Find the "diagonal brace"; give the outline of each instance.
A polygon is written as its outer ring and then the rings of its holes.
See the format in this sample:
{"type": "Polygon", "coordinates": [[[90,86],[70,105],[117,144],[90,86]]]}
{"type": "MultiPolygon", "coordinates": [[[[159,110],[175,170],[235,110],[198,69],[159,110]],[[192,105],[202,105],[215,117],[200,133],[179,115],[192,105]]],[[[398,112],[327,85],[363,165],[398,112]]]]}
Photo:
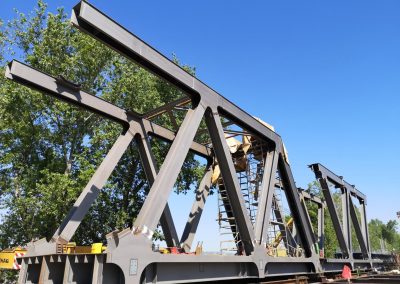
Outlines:
{"type": "Polygon", "coordinates": [[[359,223],[353,201],[351,198],[349,200],[350,214],[353,225],[361,250],[362,253],[365,258],[368,258],[368,249],[366,243],[366,241],[363,235],[362,230],[359,223]]]}
{"type": "Polygon", "coordinates": [[[261,195],[259,199],[259,203],[257,213],[255,227],[255,238],[258,243],[261,244],[267,240],[267,235],[269,223],[271,215],[271,211],[273,198],[273,194],[275,190],[275,175],[277,171],[277,164],[279,152],[275,150],[268,152],[265,158],[265,164],[263,177],[260,191],[261,195]]]}
{"type": "Polygon", "coordinates": [[[204,210],[205,203],[210,191],[211,179],[213,171],[211,165],[207,165],[205,173],[196,192],[196,196],[190,214],[182,235],[181,240],[181,244],[185,252],[190,252],[191,248],[203,210],[204,210]]]}
{"type": "Polygon", "coordinates": [[[327,206],[334,228],[339,244],[339,245],[344,256],[345,257],[350,257],[350,253],[349,248],[345,239],[344,233],[336,210],[334,201],[329,188],[326,178],[321,177],[318,180],[321,186],[322,190],[327,206]]]}
{"type": "MultiPolygon", "coordinates": [[[[145,135],[142,132],[141,135],[136,135],[135,138],[136,144],[138,145],[139,151],[140,156],[145,173],[150,185],[152,185],[157,175],[156,163],[150,147],[149,142],[145,135]]],[[[166,243],[168,247],[179,247],[179,240],[173,220],[168,203],[167,203],[161,217],[160,222],[164,235],[166,243]]]]}
{"type": "Polygon", "coordinates": [[[119,137],[100,165],[74,204],[72,208],[60,226],[56,231],[53,237],[53,240],[69,241],[72,237],[91,206],[98,196],[101,190],[107,181],[109,177],[134,137],[134,134],[128,131],[124,134],[119,136],[119,137]]]}
{"type": "Polygon", "coordinates": [[[205,110],[200,103],[195,109],[190,109],[187,113],[174,141],[171,146],[165,159],[144,203],[133,226],[139,231],[146,231],[151,233],[146,236],[150,238],[160,220],[162,213],[167,203],[168,198],[176,181],[181,168],[184,162],[202,118],[205,110]]]}
{"type": "Polygon", "coordinates": [[[296,225],[296,229],[298,229],[301,237],[301,240],[307,255],[310,256],[314,253],[315,236],[314,236],[311,223],[304,208],[301,203],[300,197],[289,165],[284,158],[282,150],[279,155],[278,168],[280,176],[282,180],[283,186],[285,190],[288,201],[289,206],[292,213],[296,225]]]}
{"type": "Polygon", "coordinates": [[[226,189],[230,204],[233,210],[233,212],[244,249],[247,255],[250,255],[254,249],[255,234],[254,233],[252,224],[248,215],[244,200],[241,191],[234,166],[229,149],[224,136],[224,133],[219,114],[208,109],[205,116],[207,125],[214,149],[217,160],[220,166],[222,176],[226,189]]]}

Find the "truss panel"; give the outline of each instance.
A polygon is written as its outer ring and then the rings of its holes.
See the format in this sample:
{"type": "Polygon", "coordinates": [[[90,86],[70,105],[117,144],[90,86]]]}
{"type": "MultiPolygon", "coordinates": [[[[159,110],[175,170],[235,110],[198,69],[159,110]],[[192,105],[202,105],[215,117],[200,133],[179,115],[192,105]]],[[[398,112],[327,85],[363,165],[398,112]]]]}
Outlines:
{"type": "Polygon", "coordinates": [[[98,114],[122,125],[123,131],[66,217],[49,242],[44,239],[31,243],[27,255],[21,260],[23,265],[19,279],[20,283],[44,282],[49,283],[70,283],[74,278],[78,282],[107,283],[171,283],[239,279],[261,279],[271,276],[283,275],[310,274],[341,271],[344,264],[353,268],[369,269],[392,261],[388,255],[372,256],[370,250],[366,212],[366,196],[352,186],[320,164],[310,165],[322,187],[324,198],[315,197],[296,187],[281,137],[270,128],[232,103],[205,84],[191,75],[87,2],[82,1],[73,8],[71,21],[73,25],[183,91],[188,96],[154,109],[144,114],[122,109],[97,97],[84,92],[76,85],[63,79],[52,77],[17,61],[10,62],[6,71],[7,78],[98,114]],[[131,141],[136,143],[146,175],[151,187],[147,197],[132,228],[107,234],[107,251],[103,254],[65,254],[63,248],[73,235],[131,141]],[[231,231],[237,236],[243,253],[232,255],[191,254],[192,243],[209,193],[216,160],[221,172],[220,186],[224,191],[224,207],[229,213],[231,231]],[[254,219],[244,197],[232,155],[226,140],[224,126],[236,124],[255,135],[268,149],[261,165],[263,176],[257,188],[257,212],[254,219]],[[168,200],[186,156],[189,151],[206,158],[208,163],[203,179],[200,184],[183,233],[179,239],[169,209],[168,200]],[[296,257],[273,256],[268,254],[267,245],[268,231],[272,225],[274,215],[281,233],[288,231],[288,223],[285,219],[285,215],[279,207],[276,189],[276,173],[284,188],[294,227],[284,242],[295,242],[299,238],[305,253],[296,257]],[[342,253],[341,259],[326,259],[318,251],[324,247],[324,208],[330,211],[342,253]],[[171,115],[172,109],[187,106],[187,113],[181,125],[175,123],[176,133],[154,123],[151,119],[163,114],[171,115]],[[158,172],[148,143],[149,136],[156,136],[172,144],[158,172]],[[160,222],[168,245],[177,250],[177,254],[163,254],[153,249],[152,235],[160,222]],[[342,221],[335,207],[327,182],[332,183],[342,191],[342,221]],[[317,233],[313,229],[305,200],[310,200],[318,205],[318,218],[317,233]],[[351,242],[351,223],[353,224],[362,253],[361,259],[353,253],[351,242]],[[196,133],[208,131],[211,141],[207,146],[195,142],[196,133]],[[352,196],[360,202],[361,220],[357,217],[352,196]],[[198,129],[204,118],[207,129],[198,129]],[[229,121],[221,123],[221,115],[229,121]]]}

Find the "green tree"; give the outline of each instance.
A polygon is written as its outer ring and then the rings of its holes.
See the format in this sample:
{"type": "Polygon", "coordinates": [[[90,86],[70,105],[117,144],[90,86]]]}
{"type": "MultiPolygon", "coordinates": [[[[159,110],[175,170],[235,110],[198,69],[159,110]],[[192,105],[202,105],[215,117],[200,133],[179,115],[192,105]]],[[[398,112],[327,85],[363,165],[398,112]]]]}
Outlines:
{"type": "Polygon", "coordinates": [[[376,219],[372,219],[368,224],[369,230],[371,250],[378,252],[384,249],[389,252],[393,251],[400,252],[400,235],[397,231],[397,225],[398,227],[397,221],[393,220],[389,220],[386,224],[380,220],[376,219]]]}
{"type": "MultiPolygon", "coordinates": [[[[0,76],[0,208],[6,211],[0,223],[0,248],[22,245],[34,238],[51,236],[121,131],[121,127],[98,116],[14,83],[0,76]]],[[[46,12],[46,4],[39,0],[36,9],[29,15],[18,13],[14,21],[1,29],[0,35],[1,59],[9,57],[14,54],[31,66],[54,76],[62,75],[72,81],[81,84],[83,89],[126,109],[142,112],[183,96],[181,92],[72,27],[63,9],[54,14],[46,12]]],[[[74,237],[76,241],[83,244],[104,240],[104,235],[112,230],[125,228],[131,225],[143,202],[149,188],[139,161],[136,147],[132,143],[74,237]]],[[[203,170],[200,163],[193,155],[188,155],[175,187],[177,192],[185,192],[198,182],[203,170]]],[[[169,145],[152,138],[152,149],[160,165],[169,145]]],[[[161,117],[156,121],[167,127],[173,127],[167,118],[161,117]]],[[[195,69],[185,66],[186,70],[193,73],[195,69]]],[[[176,120],[181,121],[183,115],[178,115],[176,120]]]]}

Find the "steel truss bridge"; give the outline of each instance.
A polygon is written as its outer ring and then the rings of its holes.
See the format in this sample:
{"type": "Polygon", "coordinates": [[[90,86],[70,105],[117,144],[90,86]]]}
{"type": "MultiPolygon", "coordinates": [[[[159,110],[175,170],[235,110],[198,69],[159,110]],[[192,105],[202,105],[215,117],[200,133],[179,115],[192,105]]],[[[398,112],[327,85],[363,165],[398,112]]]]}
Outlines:
{"type": "Polygon", "coordinates": [[[247,113],[205,84],[179,67],[143,41],[87,2],[81,2],[73,8],[71,22],[77,28],[181,90],[186,96],[146,113],[125,110],[84,91],[78,86],[60,77],[56,78],[14,60],[7,66],[6,77],[14,81],[107,118],[123,126],[123,130],[110,150],[50,241],[43,239],[31,243],[25,256],[21,259],[22,265],[18,283],[175,283],[243,279],[255,281],[273,276],[289,276],[340,272],[345,264],[353,270],[367,270],[393,262],[391,255],[379,255],[371,253],[366,214],[367,196],[320,164],[314,164],[310,166],[322,188],[323,198],[318,198],[296,187],[281,137],[267,125],[247,113]],[[111,232],[107,236],[107,251],[101,254],[65,254],[62,249],[71,239],[127,148],[131,141],[135,143],[140,154],[141,161],[151,188],[132,228],[111,232]],[[190,251],[208,194],[217,161],[222,181],[218,184],[230,230],[235,237],[236,254],[162,254],[152,248],[152,234],[160,223],[168,247],[176,247],[185,253],[190,251]],[[209,161],[199,187],[182,236],[178,236],[169,207],[168,200],[186,157],[189,151],[209,161]],[[240,129],[260,150],[253,150],[252,155],[258,158],[258,168],[261,178],[257,184],[256,213],[252,219],[238,177],[238,154],[234,154],[226,142],[228,125],[235,125],[232,129],[240,129]],[[268,245],[268,228],[276,225],[282,233],[287,233],[288,227],[282,220],[282,212],[275,208],[277,180],[284,191],[295,229],[289,229],[291,237],[278,239],[285,246],[294,241],[299,244],[295,253],[278,256],[270,253],[268,245]],[[328,259],[321,254],[324,247],[324,209],[329,211],[340,248],[336,258],[328,259]],[[150,136],[170,143],[170,148],[161,167],[157,169],[149,141],[150,136]],[[185,111],[183,122],[174,129],[169,129],[154,122],[154,118],[166,114],[173,118],[173,111],[178,108],[185,111]],[[306,204],[307,200],[316,204],[318,208],[318,224],[313,226],[306,204]],[[331,186],[338,190],[341,200],[341,212],[336,208],[331,186]],[[352,244],[352,225],[361,250],[355,253],[352,244]],[[198,133],[207,133],[209,140],[206,144],[198,142],[198,133]],[[280,220],[272,222],[272,216],[280,220]]]}

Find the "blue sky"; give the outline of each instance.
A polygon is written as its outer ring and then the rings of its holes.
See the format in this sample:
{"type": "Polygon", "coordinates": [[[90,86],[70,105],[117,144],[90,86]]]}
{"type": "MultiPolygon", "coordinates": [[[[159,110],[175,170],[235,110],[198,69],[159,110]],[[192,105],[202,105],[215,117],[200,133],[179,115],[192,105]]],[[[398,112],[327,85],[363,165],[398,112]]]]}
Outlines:
{"type": "MultiPolygon", "coordinates": [[[[315,162],[320,162],[356,186],[368,196],[368,218],[380,218],[385,221],[396,218],[396,211],[400,211],[398,178],[400,174],[400,126],[400,30],[400,1],[251,1],[192,1],[124,1],[120,0],[108,1],[92,0],[93,4],[167,56],[175,53],[182,62],[196,67],[198,77],[229,99],[250,113],[273,125],[285,141],[297,185],[303,187],[315,177],[306,165],[315,162]]],[[[1,0],[0,17],[6,20],[13,16],[12,7],[25,12],[34,7],[35,0],[16,1],[1,0]]],[[[64,6],[68,14],[76,1],[51,1],[50,11],[54,11],[56,6],[64,6]]]]}

